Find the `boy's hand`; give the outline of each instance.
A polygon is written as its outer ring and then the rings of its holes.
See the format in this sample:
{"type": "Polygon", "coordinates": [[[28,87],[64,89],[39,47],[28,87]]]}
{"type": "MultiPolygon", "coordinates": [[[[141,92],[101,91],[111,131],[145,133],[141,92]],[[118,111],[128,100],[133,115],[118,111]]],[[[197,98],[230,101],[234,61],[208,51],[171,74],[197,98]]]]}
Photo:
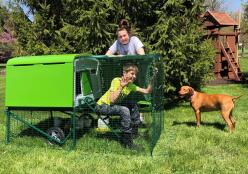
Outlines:
{"type": "Polygon", "coordinates": [[[157,73],[158,73],[158,69],[155,67],[153,71],[153,74],[152,78],[156,77],[157,73]]]}
{"type": "Polygon", "coordinates": [[[127,81],[123,76],[120,81],[120,84],[122,88],[128,85],[128,83],[132,82],[131,81],[127,81]]]}
{"type": "Polygon", "coordinates": [[[158,69],[156,68],[154,68],[152,77],[151,78],[150,84],[152,84],[154,81],[158,72],[158,69]]]}

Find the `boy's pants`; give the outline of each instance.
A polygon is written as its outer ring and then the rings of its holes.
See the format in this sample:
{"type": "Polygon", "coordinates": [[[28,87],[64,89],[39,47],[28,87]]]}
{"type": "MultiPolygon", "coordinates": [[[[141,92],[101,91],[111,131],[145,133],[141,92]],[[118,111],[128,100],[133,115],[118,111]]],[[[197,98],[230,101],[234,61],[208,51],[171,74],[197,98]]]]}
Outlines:
{"type": "Polygon", "coordinates": [[[96,108],[96,113],[103,115],[111,116],[115,115],[119,115],[121,118],[121,131],[125,133],[132,133],[132,126],[136,126],[140,125],[141,121],[140,120],[140,115],[139,110],[137,104],[129,103],[124,103],[126,104],[116,105],[105,105],[107,104],[97,105],[96,108]]]}

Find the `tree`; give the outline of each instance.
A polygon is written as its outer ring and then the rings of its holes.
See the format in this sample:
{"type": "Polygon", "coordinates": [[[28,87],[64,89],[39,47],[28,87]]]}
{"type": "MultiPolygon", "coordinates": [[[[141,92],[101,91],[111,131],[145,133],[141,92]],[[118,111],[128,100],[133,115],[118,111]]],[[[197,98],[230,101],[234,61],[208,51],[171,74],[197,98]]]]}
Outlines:
{"type": "Polygon", "coordinates": [[[28,54],[53,54],[62,52],[65,53],[73,53],[88,52],[94,54],[104,54],[110,45],[116,38],[116,31],[118,22],[123,18],[128,19],[133,25],[134,32],[141,37],[148,39],[151,27],[156,22],[156,10],[161,8],[164,0],[152,1],[141,0],[141,1],[122,0],[118,1],[110,0],[101,0],[97,1],[91,0],[79,0],[75,1],[69,0],[50,1],[36,0],[17,0],[18,3],[15,6],[15,17],[16,33],[22,47],[26,50],[28,54]],[[19,5],[21,3],[28,7],[30,12],[34,16],[34,21],[30,21],[26,15],[22,11],[19,5]]]}
{"type": "Polygon", "coordinates": [[[225,8],[226,4],[224,2],[226,1],[222,0],[205,0],[204,4],[205,4],[207,10],[214,11],[225,11],[225,8]]]}
{"type": "Polygon", "coordinates": [[[7,60],[12,54],[14,50],[15,43],[15,39],[13,36],[13,25],[11,15],[9,11],[8,11],[6,7],[2,6],[0,6],[0,62],[7,61],[7,60]]]}
{"type": "Polygon", "coordinates": [[[243,4],[243,14],[241,20],[241,24],[240,29],[241,31],[240,40],[239,42],[243,43],[243,46],[246,47],[247,47],[248,41],[248,2],[247,2],[243,4]]]}
{"type": "Polygon", "coordinates": [[[112,7],[111,6],[112,0],[98,1],[89,0],[79,1],[72,1],[66,0],[56,1],[34,1],[31,0],[27,1],[18,1],[25,4],[30,10],[34,17],[34,22],[30,21],[21,10],[20,6],[17,4],[14,15],[17,20],[15,21],[16,33],[22,47],[25,48],[28,54],[48,54],[71,53],[89,52],[95,54],[101,54],[107,46],[114,34],[113,30],[115,26],[108,21],[108,17],[112,7]]]}
{"type": "Polygon", "coordinates": [[[198,16],[203,13],[204,9],[202,5],[201,1],[172,1],[172,0],[164,3],[164,4],[161,10],[158,14],[158,19],[157,23],[153,26],[153,30],[152,34],[150,38],[153,50],[158,51],[162,56],[164,60],[164,66],[166,77],[166,87],[167,93],[172,92],[179,88],[182,84],[189,84],[195,87],[200,87],[209,76],[212,72],[211,68],[213,64],[214,58],[213,60],[215,49],[211,45],[211,41],[202,40],[203,32],[201,24],[198,16]]]}
{"type": "Polygon", "coordinates": [[[146,53],[160,53],[164,61],[164,67],[166,75],[166,82],[165,89],[168,94],[175,91],[183,84],[189,84],[198,87],[205,82],[211,71],[213,60],[213,54],[214,50],[210,42],[203,40],[203,33],[199,17],[204,11],[203,0],[162,0],[152,1],[142,0],[138,1],[130,0],[101,0],[97,1],[93,0],[59,0],[55,1],[39,0],[18,0],[18,3],[23,3],[30,9],[35,21],[31,21],[23,12],[18,4],[13,9],[15,19],[15,30],[18,41],[21,47],[28,54],[47,54],[70,53],[79,53],[104,54],[110,45],[116,38],[116,33],[117,25],[121,18],[125,18],[129,20],[136,35],[138,35],[145,44],[146,53]]]}

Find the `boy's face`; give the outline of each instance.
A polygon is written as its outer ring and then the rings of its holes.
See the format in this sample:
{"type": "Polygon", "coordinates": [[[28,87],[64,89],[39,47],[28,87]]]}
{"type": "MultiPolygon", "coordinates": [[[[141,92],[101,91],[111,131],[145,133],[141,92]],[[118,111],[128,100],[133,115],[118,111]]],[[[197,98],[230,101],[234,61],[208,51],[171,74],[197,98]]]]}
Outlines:
{"type": "Polygon", "coordinates": [[[137,72],[135,70],[131,70],[127,72],[124,72],[123,76],[126,82],[131,83],[133,83],[135,81],[137,72]]]}

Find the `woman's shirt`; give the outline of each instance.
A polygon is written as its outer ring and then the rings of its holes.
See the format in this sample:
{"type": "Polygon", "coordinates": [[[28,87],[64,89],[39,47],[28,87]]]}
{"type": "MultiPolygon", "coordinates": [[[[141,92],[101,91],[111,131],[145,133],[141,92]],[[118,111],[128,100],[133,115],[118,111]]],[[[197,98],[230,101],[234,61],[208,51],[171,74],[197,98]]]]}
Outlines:
{"type": "Polygon", "coordinates": [[[141,49],[140,48],[144,47],[143,43],[140,41],[138,37],[134,36],[130,37],[129,43],[124,45],[119,42],[119,40],[116,40],[114,43],[109,49],[112,53],[112,54],[125,55],[135,55],[137,54],[137,50],[141,49]]]}

